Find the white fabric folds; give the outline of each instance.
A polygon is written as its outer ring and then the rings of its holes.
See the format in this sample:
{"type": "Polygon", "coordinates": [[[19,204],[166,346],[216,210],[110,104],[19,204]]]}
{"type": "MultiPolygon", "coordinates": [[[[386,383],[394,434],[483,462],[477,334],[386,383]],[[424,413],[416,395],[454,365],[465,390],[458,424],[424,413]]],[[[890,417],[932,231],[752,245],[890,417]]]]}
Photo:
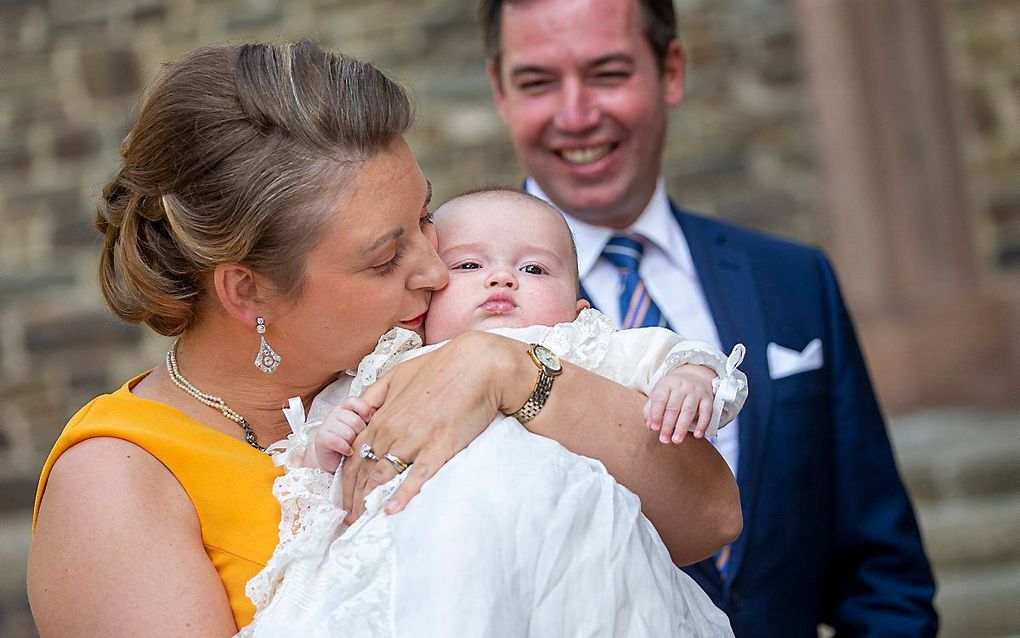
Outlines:
{"type": "MultiPolygon", "coordinates": [[[[299,403],[287,410],[294,434],[273,448],[288,473],[277,481],[273,491],[281,503],[280,544],[265,569],[249,582],[247,591],[258,609],[253,623],[240,636],[445,637],[537,638],[566,636],[701,637],[733,636],[726,617],[687,575],[674,566],[660,536],[641,512],[638,497],[618,484],[599,461],[573,454],[556,441],[531,433],[511,417],[497,418],[478,438],[441,468],[403,512],[387,517],[381,507],[403,479],[399,477],[368,494],[366,513],[350,527],[345,526],[337,495],[340,478],[294,465],[318,420],[353,389],[358,393],[392,366],[433,347],[414,349],[404,331],[391,331],[362,363],[354,380],[343,379],[320,394],[306,419],[299,403]]],[[[736,368],[739,360],[661,329],[616,331],[602,314],[587,310],[574,322],[555,326],[496,331],[527,342],[540,342],[567,360],[646,392],[655,380],[684,358],[721,371],[716,395],[722,421],[735,415],[746,394],[746,381],[736,368]]]]}

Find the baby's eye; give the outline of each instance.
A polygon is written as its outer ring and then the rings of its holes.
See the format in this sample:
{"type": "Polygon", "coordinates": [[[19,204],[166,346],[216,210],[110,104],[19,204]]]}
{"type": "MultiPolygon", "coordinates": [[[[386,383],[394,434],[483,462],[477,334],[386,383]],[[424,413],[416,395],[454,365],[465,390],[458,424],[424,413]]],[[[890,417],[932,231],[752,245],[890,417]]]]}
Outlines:
{"type": "Polygon", "coordinates": [[[464,262],[453,267],[454,270],[473,270],[481,268],[480,264],[476,262],[468,261],[469,262],[464,262]]]}
{"type": "Polygon", "coordinates": [[[518,270],[525,273],[535,275],[539,275],[546,274],[547,271],[542,267],[538,265],[532,264],[527,265],[523,266],[518,270]]]}
{"type": "Polygon", "coordinates": [[[425,215],[420,218],[420,222],[422,226],[429,225],[434,223],[434,213],[431,211],[426,211],[425,215]]]}

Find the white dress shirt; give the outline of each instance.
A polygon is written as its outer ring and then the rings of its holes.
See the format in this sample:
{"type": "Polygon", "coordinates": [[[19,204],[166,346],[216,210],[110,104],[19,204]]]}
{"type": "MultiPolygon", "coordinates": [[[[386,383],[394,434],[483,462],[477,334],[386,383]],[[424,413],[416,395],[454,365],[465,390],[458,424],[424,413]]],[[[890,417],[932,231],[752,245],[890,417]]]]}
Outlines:
{"type": "MultiPolygon", "coordinates": [[[[635,223],[623,231],[587,224],[564,214],[577,246],[580,279],[595,306],[618,325],[620,320],[619,296],[623,282],[617,268],[600,255],[611,237],[619,232],[640,235],[646,248],[640,263],[639,274],[651,296],[674,330],[688,338],[701,340],[721,348],[720,339],[694,266],[689,247],[679,223],[673,215],[663,181],[660,177],[650,202],[635,223]]],[[[735,475],[739,456],[739,418],[719,432],[716,447],[735,475]]],[[[525,185],[526,191],[546,201],[551,201],[532,178],[527,178],[525,185]]]]}

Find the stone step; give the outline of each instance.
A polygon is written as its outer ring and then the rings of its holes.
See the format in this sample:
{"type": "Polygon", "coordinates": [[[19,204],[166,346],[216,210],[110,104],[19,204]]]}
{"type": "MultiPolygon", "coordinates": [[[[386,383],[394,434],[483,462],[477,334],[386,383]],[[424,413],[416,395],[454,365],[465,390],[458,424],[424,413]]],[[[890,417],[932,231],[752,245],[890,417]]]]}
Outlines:
{"type": "Polygon", "coordinates": [[[942,409],[890,419],[890,433],[902,477],[917,505],[961,497],[1020,492],[1020,410],[987,411],[971,409],[942,409]]]}
{"type": "Polygon", "coordinates": [[[985,638],[1013,636],[1020,636],[1020,560],[980,568],[936,569],[938,588],[935,602],[940,614],[940,638],[985,638]]]}
{"type": "Polygon", "coordinates": [[[948,567],[984,564],[1007,561],[1020,561],[1020,493],[979,498],[957,499],[934,505],[922,505],[916,509],[929,557],[934,564],[948,567]]]}

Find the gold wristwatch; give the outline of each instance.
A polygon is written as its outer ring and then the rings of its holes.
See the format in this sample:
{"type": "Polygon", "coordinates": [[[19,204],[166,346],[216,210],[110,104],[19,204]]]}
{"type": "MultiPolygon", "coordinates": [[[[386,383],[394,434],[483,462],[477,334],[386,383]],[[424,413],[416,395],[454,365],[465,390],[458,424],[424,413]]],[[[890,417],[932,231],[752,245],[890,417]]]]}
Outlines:
{"type": "Polygon", "coordinates": [[[521,408],[508,416],[515,418],[522,424],[526,424],[538,415],[549,397],[555,377],[562,373],[563,369],[558,357],[550,349],[538,344],[532,344],[527,352],[539,370],[535,384],[530,396],[521,408]]]}

